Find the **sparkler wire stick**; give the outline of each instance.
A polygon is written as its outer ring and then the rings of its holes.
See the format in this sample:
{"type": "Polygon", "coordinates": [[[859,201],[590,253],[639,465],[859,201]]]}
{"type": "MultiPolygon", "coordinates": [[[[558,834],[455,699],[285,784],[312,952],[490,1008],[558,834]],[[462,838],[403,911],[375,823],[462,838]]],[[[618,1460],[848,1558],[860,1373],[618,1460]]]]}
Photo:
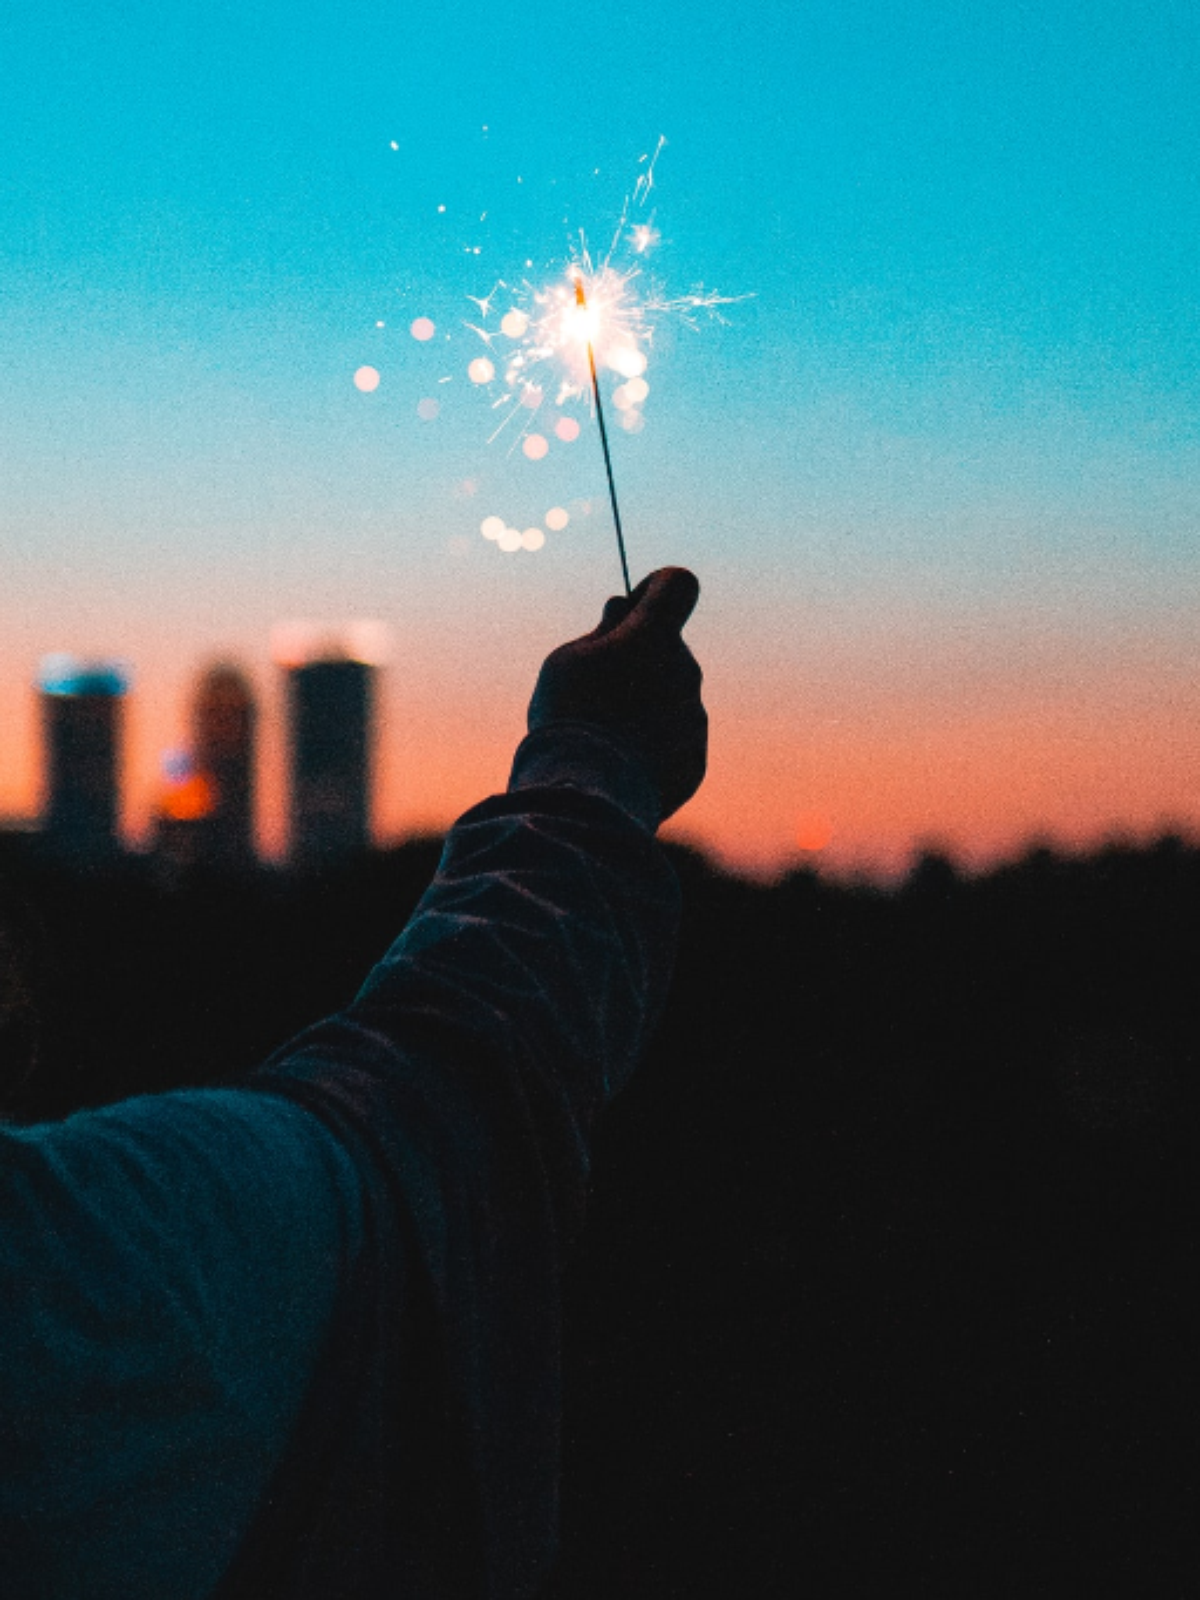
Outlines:
{"type": "MultiPolygon", "coordinates": [[[[623,576],[627,597],[631,597],[632,592],[612,467],[592,341],[590,335],[586,341],[591,380],[602,445],[611,505],[614,518],[623,576]]],[[[575,284],[577,307],[584,311],[588,309],[582,281],[577,278],[575,284]]]]}

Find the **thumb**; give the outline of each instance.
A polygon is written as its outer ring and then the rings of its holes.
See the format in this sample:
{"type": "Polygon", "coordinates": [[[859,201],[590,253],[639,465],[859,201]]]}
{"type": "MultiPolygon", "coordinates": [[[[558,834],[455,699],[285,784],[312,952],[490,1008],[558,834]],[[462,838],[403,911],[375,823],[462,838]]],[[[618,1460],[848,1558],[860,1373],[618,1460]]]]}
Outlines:
{"type": "Polygon", "coordinates": [[[699,582],[690,570],[678,567],[664,567],[654,571],[639,583],[631,597],[632,607],[625,620],[629,630],[647,628],[681,631],[695,608],[700,592],[699,582]]]}

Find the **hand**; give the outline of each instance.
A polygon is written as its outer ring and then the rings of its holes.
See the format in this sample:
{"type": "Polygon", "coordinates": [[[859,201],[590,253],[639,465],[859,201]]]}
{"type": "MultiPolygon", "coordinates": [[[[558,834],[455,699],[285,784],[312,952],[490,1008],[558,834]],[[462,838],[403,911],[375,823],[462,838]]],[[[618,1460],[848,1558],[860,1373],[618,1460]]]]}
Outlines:
{"type": "Polygon", "coordinates": [[[641,581],[630,597],[610,597],[595,630],[552,651],[542,666],[527,714],[530,732],[555,722],[587,722],[603,727],[634,748],[659,788],[663,821],[693,796],[705,776],[707,752],[707,717],[700,695],[702,671],[680,634],[700,595],[698,580],[685,568],[660,568],[641,581]]]}

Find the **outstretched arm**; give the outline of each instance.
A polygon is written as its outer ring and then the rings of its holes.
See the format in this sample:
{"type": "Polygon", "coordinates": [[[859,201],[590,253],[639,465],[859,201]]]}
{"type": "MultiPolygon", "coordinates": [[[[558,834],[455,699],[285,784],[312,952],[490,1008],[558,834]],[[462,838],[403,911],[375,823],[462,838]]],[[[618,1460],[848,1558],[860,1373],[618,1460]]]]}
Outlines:
{"type": "Polygon", "coordinates": [[[449,1592],[437,1579],[458,1544],[481,1595],[525,1595],[543,1573],[554,1538],[558,1408],[558,1278],[582,1209],[590,1131],[597,1110],[633,1069],[663,998],[674,946],[675,887],[653,829],[698,786],[705,762],[699,673],[678,634],[697,592],[691,575],[665,572],[607,608],[600,627],[546,661],[508,793],[471,810],[451,832],[438,876],[406,930],[348,1009],[297,1038],[241,1088],[146,1097],[38,1128],[0,1131],[0,1297],[7,1325],[0,1379],[0,1544],[11,1594],[208,1595],[222,1570],[221,1595],[357,1595],[371,1573],[412,1579],[403,1592],[449,1592]],[[419,1396],[436,1387],[454,1470],[424,1472],[419,1396]]]}
{"type": "Polygon", "coordinates": [[[480,1501],[478,1536],[495,1593],[520,1593],[520,1576],[543,1569],[553,1542],[558,1464],[560,1275],[583,1212],[591,1132],[597,1113],[635,1067],[665,997],[676,940],[677,885],[653,833],[659,821],[692,794],[703,776],[706,732],[698,670],[679,633],[697,595],[690,573],[655,573],[628,601],[611,601],[597,630],[548,658],[530,708],[531,732],[518,751],[508,792],[466,813],[450,834],[437,876],[404,932],[346,1012],[321,1024],[280,1053],[256,1081],[313,1109],[359,1154],[358,1167],[378,1174],[379,1214],[398,1214],[430,1294],[452,1404],[463,1426],[468,1472],[480,1501]]]}

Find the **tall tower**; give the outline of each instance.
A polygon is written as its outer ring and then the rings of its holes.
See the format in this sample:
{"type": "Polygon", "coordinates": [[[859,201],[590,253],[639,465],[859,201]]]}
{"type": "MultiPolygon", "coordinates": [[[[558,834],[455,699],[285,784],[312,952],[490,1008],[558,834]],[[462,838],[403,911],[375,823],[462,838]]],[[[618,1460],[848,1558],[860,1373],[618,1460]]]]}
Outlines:
{"type": "Polygon", "coordinates": [[[208,786],[210,809],[203,819],[200,852],[205,861],[225,866],[247,866],[254,859],[254,766],[257,711],[251,684],[239,667],[221,662],[210,668],[200,680],[192,706],[192,732],[195,772],[208,786]]]}
{"type": "Polygon", "coordinates": [[[42,702],[45,760],[44,830],[54,851],[81,860],[95,860],[113,856],[118,851],[119,765],[123,701],[130,680],[126,665],[115,661],[82,661],[60,653],[42,658],[37,680],[42,702]]]}
{"type": "Polygon", "coordinates": [[[368,848],[370,824],[370,748],[373,666],[350,658],[325,658],[294,667],[288,673],[288,714],[291,748],[291,852],[294,859],[304,864],[359,852],[368,848]]]}
{"type": "Polygon", "coordinates": [[[376,669],[388,652],[388,629],[384,623],[362,619],[332,631],[307,621],[281,623],[272,630],[272,654],[286,672],[290,794],[289,805],[291,859],[303,865],[360,852],[369,847],[371,831],[370,806],[376,669]]]}
{"type": "Polygon", "coordinates": [[[388,630],[384,623],[363,619],[332,631],[306,620],[281,623],[272,630],[272,654],[285,670],[289,756],[290,859],[303,865],[360,852],[369,846],[371,833],[370,811],[376,668],[387,654],[388,630]]]}

